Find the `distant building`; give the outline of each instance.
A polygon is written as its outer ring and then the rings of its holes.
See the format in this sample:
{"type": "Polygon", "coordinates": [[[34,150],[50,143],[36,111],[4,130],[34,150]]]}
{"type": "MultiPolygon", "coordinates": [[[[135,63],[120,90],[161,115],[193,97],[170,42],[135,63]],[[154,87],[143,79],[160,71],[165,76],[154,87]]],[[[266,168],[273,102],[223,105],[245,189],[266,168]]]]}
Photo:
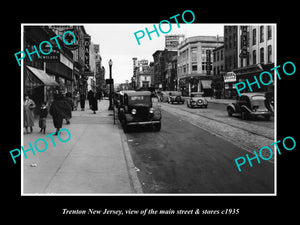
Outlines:
{"type": "Polygon", "coordinates": [[[179,44],[178,48],[177,71],[177,86],[178,90],[182,91],[184,95],[189,95],[190,92],[204,92],[205,95],[211,95],[212,93],[211,85],[213,78],[213,50],[217,47],[223,45],[224,41],[223,37],[215,36],[196,36],[187,38],[179,44]]]}
{"type": "MultiPolygon", "coordinates": [[[[269,70],[274,67],[275,59],[275,25],[260,25],[254,26],[250,26],[237,26],[238,28],[239,34],[237,38],[238,56],[239,59],[237,64],[237,68],[232,71],[236,74],[236,82],[240,82],[245,81],[247,78],[250,83],[254,82],[253,76],[259,77],[260,73],[264,71],[268,71],[274,76],[274,71],[269,70]]],[[[274,93],[274,78],[273,81],[270,85],[265,86],[260,84],[260,88],[256,85],[251,86],[253,92],[265,92],[274,93]]],[[[269,83],[269,77],[265,76],[263,79],[265,83],[269,83]]],[[[249,92],[248,86],[242,92],[249,92]]]]}
{"type": "Polygon", "coordinates": [[[164,50],[158,50],[154,53],[153,54],[153,58],[154,60],[153,65],[154,85],[155,89],[166,90],[167,86],[167,78],[166,76],[167,74],[168,62],[169,64],[172,60],[173,56],[177,56],[177,51],[169,51],[166,49],[164,50]]]}

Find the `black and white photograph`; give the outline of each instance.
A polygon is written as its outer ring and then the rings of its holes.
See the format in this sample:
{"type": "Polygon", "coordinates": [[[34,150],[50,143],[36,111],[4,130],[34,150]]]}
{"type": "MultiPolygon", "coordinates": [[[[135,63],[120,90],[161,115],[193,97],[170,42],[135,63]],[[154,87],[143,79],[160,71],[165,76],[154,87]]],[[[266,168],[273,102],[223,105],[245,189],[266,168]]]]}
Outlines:
{"type": "Polygon", "coordinates": [[[297,176],[299,169],[297,145],[298,104],[297,69],[298,64],[297,25],[297,6],[288,2],[216,2],[162,2],[130,2],[110,3],[78,2],[40,3],[27,2],[18,7],[14,6],[7,7],[9,12],[2,15],[2,57],[2,117],[7,123],[2,125],[4,166],[3,193],[5,197],[3,215],[9,219],[24,218],[22,222],[37,223],[46,221],[87,224],[119,221],[124,223],[128,219],[131,224],[138,220],[159,223],[164,219],[169,223],[209,223],[215,224],[215,218],[225,224],[229,220],[235,220],[239,222],[272,223],[281,219],[291,220],[298,215],[297,198],[298,193],[297,176]]]}
{"type": "Polygon", "coordinates": [[[276,94],[274,70],[276,63],[276,24],[198,24],[183,22],[179,25],[167,21],[157,24],[22,24],[23,50],[15,55],[17,63],[21,63],[23,79],[23,131],[22,174],[22,190],[24,195],[170,195],[276,195],[276,153],[275,146],[260,150],[264,146],[270,146],[275,142],[276,94]],[[270,71],[265,76],[259,75],[264,71],[270,71]]]}

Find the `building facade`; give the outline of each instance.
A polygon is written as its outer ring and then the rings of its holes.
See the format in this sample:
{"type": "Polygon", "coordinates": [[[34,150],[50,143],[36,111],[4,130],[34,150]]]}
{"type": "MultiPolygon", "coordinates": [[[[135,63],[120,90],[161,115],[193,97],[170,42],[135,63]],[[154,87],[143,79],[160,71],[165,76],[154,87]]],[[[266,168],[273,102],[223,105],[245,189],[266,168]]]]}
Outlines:
{"type": "MultiPolygon", "coordinates": [[[[238,54],[239,58],[237,68],[232,71],[236,74],[236,82],[245,82],[246,78],[250,83],[254,82],[253,76],[258,77],[262,71],[269,71],[272,75],[274,77],[274,71],[269,70],[274,67],[276,46],[275,43],[276,29],[275,25],[269,25],[265,25],[237,26],[239,33],[237,38],[238,54]]],[[[253,92],[264,92],[272,94],[274,93],[274,78],[272,82],[269,86],[260,85],[260,89],[256,84],[251,86],[253,92]]],[[[268,83],[270,78],[268,77],[263,77],[263,82],[268,83]]],[[[248,85],[242,92],[250,92],[248,85]]]]}
{"type": "Polygon", "coordinates": [[[224,86],[223,77],[225,73],[224,45],[221,45],[213,50],[213,79],[212,84],[213,92],[213,96],[219,99],[219,98],[223,98],[224,94],[223,89],[224,91],[224,86]]]}
{"type": "Polygon", "coordinates": [[[174,56],[177,56],[177,51],[169,51],[166,49],[164,50],[158,50],[152,55],[154,60],[153,63],[153,68],[154,84],[154,88],[157,89],[165,91],[167,89],[168,79],[167,77],[168,65],[172,60],[174,56]]]}
{"type": "Polygon", "coordinates": [[[179,44],[178,48],[177,71],[177,89],[183,93],[184,95],[188,95],[192,92],[204,92],[205,95],[211,95],[212,92],[211,85],[213,78],[213,49],[220,46],[224,43],[223,37],[215,36],[196,36],[187,38],[179,44]]]}

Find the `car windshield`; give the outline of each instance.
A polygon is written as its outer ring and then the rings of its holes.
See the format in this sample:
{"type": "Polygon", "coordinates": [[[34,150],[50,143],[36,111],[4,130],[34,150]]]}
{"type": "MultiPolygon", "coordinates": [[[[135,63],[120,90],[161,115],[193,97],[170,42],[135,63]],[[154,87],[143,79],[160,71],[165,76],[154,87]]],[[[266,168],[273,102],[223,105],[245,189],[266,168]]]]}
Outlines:
{"type": "Polygon", "coordinates": [[[151,103],[150,96],[146,96],[141,95],[137,96],[129,96],[129,103],[132,104],[149,104],[151,103]]]}

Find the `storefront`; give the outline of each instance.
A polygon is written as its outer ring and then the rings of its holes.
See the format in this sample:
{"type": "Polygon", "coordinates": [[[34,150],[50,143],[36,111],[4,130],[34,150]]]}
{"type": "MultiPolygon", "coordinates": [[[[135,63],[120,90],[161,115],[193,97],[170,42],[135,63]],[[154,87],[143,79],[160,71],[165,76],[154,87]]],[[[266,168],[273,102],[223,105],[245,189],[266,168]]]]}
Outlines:
{"type": "Polygon", "coordinates": [[[33,99],[37,106],[41,105],[43,101],[47,102],[51,102],[53,97],[52,94],[54,90],[58,85],[58,84],[54,79],[54,77],[52,77],[44,71],[30,66],[26,66],[25,72],[24,75],[24,93],[29,95],[33,99]]]}
{"type": "Polygon", "coordinates": [[[211,96],[212,94],[212,88],[211,83],[212,85],[212,81],[210,78],[209,80],[207,76],[187,76],[189,77],[180,78],[178,79],[178,83],[179,91],[181,91],[184,96],[188,96],[191,92],[203,92],[205,96],[211,96]]]}
{"type": "MultiPolygon", "coordinates": [[[[274,63],[264,64],[259,63],[259,64],[252,65],[245,67],[236,69],[233,71],[236,75],[236,82],[234,83],[242,82],[246,82],[246,78],[247,79],[249,83],[253,83],[255,81],[253,77],[254,77],[255,75],[258,80],[260,75],[263,71],[267,71],[272,74],[273,79],[274,77],[274,70],[269,70],[274,67],[274,63]]],[[[273,81],[270,85],[264,86],[266,85],[260,85],[260,87],[259,87],[255,84],[251,85],[252,91],[253,92],[257,92],[274,93],[274,78],[273,81]]],[[[262,79],[264,83],[268,83],[269,81],[269,77],[267,76],[263,76],[262,79]]],[[[242,92],[251,92],[247,84],[246,87],[242,92]]]]}
{"type": "Polygon", "coordinates": [[[236,83],[236,74],[233,72],[228,72],[223,76],[224,82],[224,98],[227,99],[234,99],[236,96],[237,95],[234,84],[236,83]]]}

